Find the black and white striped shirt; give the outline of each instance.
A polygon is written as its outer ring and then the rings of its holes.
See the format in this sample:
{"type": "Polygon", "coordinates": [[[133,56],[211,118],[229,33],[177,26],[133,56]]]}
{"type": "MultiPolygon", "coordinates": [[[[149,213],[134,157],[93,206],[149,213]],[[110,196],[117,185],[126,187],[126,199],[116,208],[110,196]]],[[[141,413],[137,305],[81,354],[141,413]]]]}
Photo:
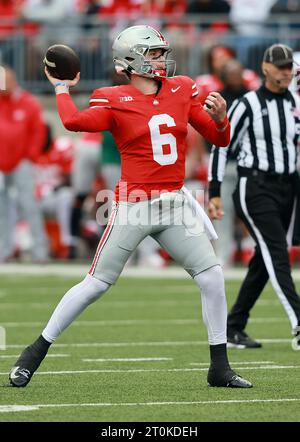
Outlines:
{"type": "Polygon", "coordinates": [[[231,143],[225,148],[213,147],[210,158],[209,169],[210,197],[220,196],[220,185],[223,179],[228,158],[234,156],[239,167],[260,170],[268,173],[285,174],[291,174],[295,172],[297,163],[298,140],[300,133],[300,96],[287,90],[284,94],[274,94],[263,85],[258,91],[247,92],[240,100],[233,103],[228,113],[231,126],[231,143]]]}

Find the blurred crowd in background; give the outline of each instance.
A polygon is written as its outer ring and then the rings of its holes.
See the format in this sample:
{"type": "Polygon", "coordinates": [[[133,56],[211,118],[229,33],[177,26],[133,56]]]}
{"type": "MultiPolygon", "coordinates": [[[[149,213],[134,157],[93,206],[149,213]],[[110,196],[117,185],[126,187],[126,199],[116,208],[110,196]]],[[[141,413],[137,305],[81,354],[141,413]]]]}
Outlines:
{"type": "MultiPolygon", "coordinates": [[[[50,89],[44,77],[42,62],[47,47],[52,44],[63,43],[70,45],[78,52],[81,60],[81,82],[74,92],[83,107],[87,106],[88,96],[94,88],[121,83],[126,80],[112,74],[111,43],[119,31],[133,24],[148,24],[162,30],[174,48],[178,74],[189,75],[195,79],[203,102],[210,91],[220,91],[229,107],[235,99],[260,86],[262,81],[260,65],[264,49],[274,42],[288,43],[294,50],[296,61],[300,50],[300,0],[64,0],[0,0],[0,65],[4,66],[9,78],[6,90],[0,92],[0,262],[20,260],[46,263],[51,259],[70,260],[92,258],[105,226],[97,224],[96,213],[101,203],[96,200],[100,189],[113,189],[120,176],[120,157],[110,132],[98,134],[71,134],[61,128],[53,101],[47,101],[50,89]]],[[[220,239],[215,246],[224,266],[247,265],[253,253],[253,242],[243,224],[236,218],[230,197],[237,180],[235,161],[229,161],[223,188],[225,215],[223,222],[215,222],[220,239]]],[[[201,203],[206,205],[208,160],[211,147],[190,127],[187,141],[186,184],[192,190],[200,189],[204,191],[201,203]]],[[[143,241],[130,263],[160,268],[171,264],[170,258],[152,239],[143,241]]],[[[290,248],[290,259],[293,264],[300,264],[300,248],[290,248]]]]}

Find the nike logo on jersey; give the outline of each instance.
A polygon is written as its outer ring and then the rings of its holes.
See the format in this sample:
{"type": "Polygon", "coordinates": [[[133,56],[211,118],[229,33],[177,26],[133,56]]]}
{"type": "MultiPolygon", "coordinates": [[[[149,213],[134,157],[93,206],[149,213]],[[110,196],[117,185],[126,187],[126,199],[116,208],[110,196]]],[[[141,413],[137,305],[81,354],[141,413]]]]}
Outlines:
{"type": "Polygon", "coordinates": [[[179,90],[181,86],[176,87],[178,88],[173,88],[170,90],[174,93],[179,90]]]}

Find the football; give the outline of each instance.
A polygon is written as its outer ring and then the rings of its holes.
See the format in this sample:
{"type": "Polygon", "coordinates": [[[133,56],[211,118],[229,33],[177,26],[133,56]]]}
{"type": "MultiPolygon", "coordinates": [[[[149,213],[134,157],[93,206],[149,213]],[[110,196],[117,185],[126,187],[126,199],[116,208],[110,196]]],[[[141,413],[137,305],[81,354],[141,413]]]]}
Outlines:
{"type": "Polygon", "coordinates": [[[51,76],[58,79],[65,80],[73,80],[76,76],[80,69],[80,60],[78,56],[74,50],[68,46],[60,44],[56,44],[49,47],[46,52],[43,62],[51,76]]]}

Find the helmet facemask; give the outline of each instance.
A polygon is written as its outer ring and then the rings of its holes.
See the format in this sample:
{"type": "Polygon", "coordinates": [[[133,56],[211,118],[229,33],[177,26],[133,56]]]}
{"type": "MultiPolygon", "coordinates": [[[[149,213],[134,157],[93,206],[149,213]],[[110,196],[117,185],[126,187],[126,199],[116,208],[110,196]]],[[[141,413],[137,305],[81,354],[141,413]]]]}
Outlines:
{"type": "Polygon", "coordinates": [[[176,61],[168,58],[172,50],[170,48],[166,49],[165,47],[153,47],[147,46],[137,45],[131,49],[135,55],[135,59],[129,62],[127,69],[128,72],[137,74],[143,76],[153,78],[164,78],[173,77],[175,73],[176,67],[176,61]],[[147,59],[147,55],[151,49],[161,49],[163,52],[164,60],[147,59]],[[158,63],[165,66],[162,66],[159,70],[156,66],[158,63]]]}

